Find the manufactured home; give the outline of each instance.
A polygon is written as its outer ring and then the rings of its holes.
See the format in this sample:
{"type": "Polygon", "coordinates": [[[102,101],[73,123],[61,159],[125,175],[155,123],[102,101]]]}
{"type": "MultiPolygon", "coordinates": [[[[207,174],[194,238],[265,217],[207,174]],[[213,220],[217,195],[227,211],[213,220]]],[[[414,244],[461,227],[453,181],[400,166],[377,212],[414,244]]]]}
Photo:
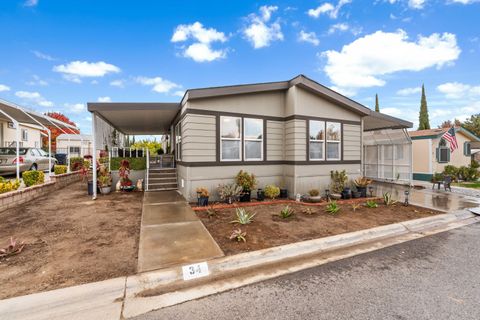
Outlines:
{"type": "Polygon", "coordinates": [[[88,103],[88,110],[92,113],[94,146],[98,153],[104,147],[105,135],[111,134],[114,130],[122,135],[166,134],[174,160],[174,181],[164,183],[163,187],[177,189],[189,200],[196,198],[196,187],[207,187],[214,198],[217,185],[224,183],[231,183],[239,170],[245,170],[257,176],[260,188],[271,183],[287,189],[291,198],[315,188],[324,191],[330,183],[330,171],[335,170],[345,170],[351,180],[364,174],[382,180],[396,180],[411,181],[411,142],[405,129],[412,127],[412,123],[376,112],[300,74],[291,80],[275,82],[194,89],[188,89],[179,103],[88,103]],[[392,164],[388,161],[392,156],[393,150],[402,155],[402,160],[392,164]]]}

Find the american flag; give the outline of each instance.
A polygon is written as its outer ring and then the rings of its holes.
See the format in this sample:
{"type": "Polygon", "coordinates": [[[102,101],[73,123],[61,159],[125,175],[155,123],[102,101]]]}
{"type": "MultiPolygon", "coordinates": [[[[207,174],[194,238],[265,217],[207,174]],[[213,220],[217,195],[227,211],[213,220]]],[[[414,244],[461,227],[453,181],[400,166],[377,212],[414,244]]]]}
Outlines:
{"type": "Polygon", "coordinates": [[[452,154],[454,150],[458,148],[458,145],[455,133],[455,131],[454,127],[451,127],[448,131],[444,133],[442,137],[450,143],[450,150],[452,154]]]}

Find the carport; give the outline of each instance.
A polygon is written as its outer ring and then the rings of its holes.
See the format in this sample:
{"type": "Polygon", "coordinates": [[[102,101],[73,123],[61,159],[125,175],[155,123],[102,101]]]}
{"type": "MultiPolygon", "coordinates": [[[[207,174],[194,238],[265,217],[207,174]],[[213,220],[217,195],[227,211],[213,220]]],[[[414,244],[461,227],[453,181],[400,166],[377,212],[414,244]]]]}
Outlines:
{"type": "MultiPolygon", "coordinates": [[[[144,103],[87,103],[87,109],[91,112],[92,116],[93,154],[93,185],[97,186],[97,156],[100,150],[112,149],[112,136],[118,135],[117,144],[121,146],[125,146],[126,135],[166,135],[172,132],[171,124],[180,111],[180,103],[144,103]]],[[[97,188],[93,187],[93,198],[97,197],[97,188]]],[[[147,170],[148,172],[149,162],[147,158],[147,170]]]]}
{"type": "MultiPolygon", "coordinates": [[[[61,131],[65,133],[70,130],[79,130],[76,127],[34,111],[23,108],[16,104],[0,99],[0,120],[12,122],[16,132],[15,136],[16,158],[16,178],[20,180],[20,155],[19,157],[20,149],[20,123],[38,125],[44,129],[47,133],[49,142],[48,151],[49,155],[51,155],[51,133],[47,126],[52,126],[56,127],[61,131]]],[[[49,161],[49,175],[52,175],[50,170],[52,166],[50,158],[49,161]]]]}

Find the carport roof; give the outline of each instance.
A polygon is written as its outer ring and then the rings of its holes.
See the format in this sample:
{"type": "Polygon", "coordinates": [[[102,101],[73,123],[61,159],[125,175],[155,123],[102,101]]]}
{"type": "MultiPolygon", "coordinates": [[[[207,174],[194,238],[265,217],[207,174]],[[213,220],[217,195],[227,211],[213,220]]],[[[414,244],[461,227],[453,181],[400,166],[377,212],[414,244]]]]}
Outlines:
{"type": "Polygon", "coordinates": [[[106,102],[104,103],[87,103],[88,111],[92,112],[121,132],[125,134],[138,135],[163,134],[167,133],[172,122],[180,109],[180,103],[139,103],[135,102],[115,103],[106,102]]]}

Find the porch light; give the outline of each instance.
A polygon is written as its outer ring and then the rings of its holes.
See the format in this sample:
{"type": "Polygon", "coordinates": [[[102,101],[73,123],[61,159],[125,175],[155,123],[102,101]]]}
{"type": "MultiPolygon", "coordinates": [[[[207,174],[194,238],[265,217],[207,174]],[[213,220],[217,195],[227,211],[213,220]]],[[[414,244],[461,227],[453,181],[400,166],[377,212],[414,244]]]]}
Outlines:
{"type": "Polygon", "coordinates": [[[369,189],[370,197],[374,197],[373,196],[374,187],[373,186],[369,186],[368,189],[369,189]]]}
{"type": "Polygon", "coordinates": [[[328,201],[330,198],[330,190],[329,189],[325,189],[325,196],[328,201]]]}
{"type": "Polygon", "coordinates": [[[404,206],[408,206],[409,204],[409,190],[405,190],[404,193],[405,197],[404,206]]]}

